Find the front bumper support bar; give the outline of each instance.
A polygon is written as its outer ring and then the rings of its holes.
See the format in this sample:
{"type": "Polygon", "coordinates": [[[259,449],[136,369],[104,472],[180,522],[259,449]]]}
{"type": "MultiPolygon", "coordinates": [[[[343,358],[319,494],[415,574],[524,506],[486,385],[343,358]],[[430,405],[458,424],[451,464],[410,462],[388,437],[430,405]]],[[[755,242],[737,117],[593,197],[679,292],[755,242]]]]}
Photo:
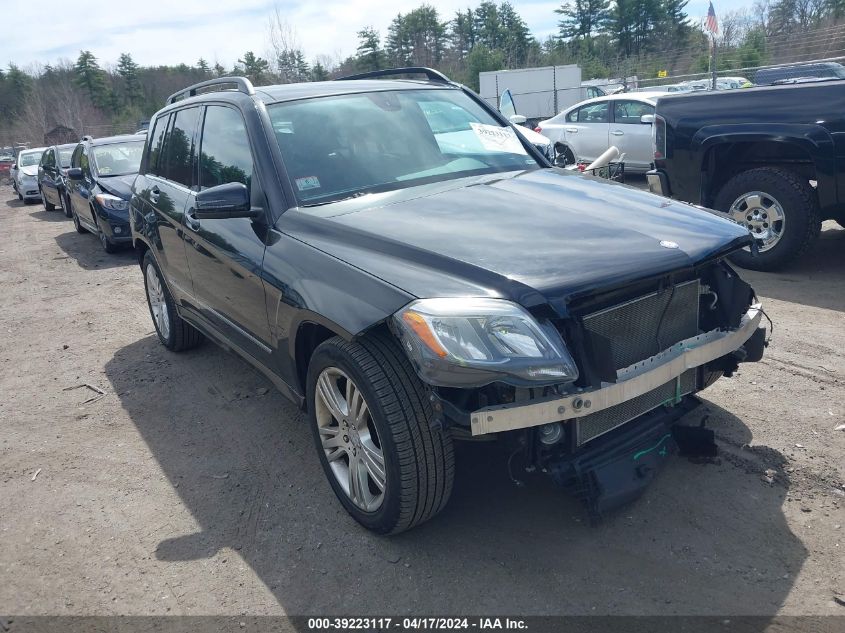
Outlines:
{"type": "Polygon", "coordinates": [[[730,331],[713,330],[684,340],[663,351],[618,372],[618,381],[614,383],[604,383],[600,388],[525,402],[486,407],[472,412],[470,416],[472,436],[526,428],[553,422],[581,417],[622,403],[642,395],[682,375],[685,371],[698,367],[739,349],[756,331],[763,316],[760,303],[751,306],[742,319],[738,328],[730,331]]]}

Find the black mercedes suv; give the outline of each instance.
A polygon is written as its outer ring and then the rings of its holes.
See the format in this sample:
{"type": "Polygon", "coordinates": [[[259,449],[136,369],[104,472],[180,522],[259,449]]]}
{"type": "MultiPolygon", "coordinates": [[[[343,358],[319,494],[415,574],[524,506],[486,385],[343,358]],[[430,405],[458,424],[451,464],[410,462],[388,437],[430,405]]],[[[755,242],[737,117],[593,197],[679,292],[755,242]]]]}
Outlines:
{"type": "Polygon", "coordinates": [[[155,329],[162,344],[174,352],[189,349],[208,337],[246,359],[307,411],[320,462],[341,504],[362,525],[381,533],[398,533],[436,515],[448,501],[454,478],[453,440],[486,436],[508,444],[510,468],[545,472],[580,495],[593,517],[637,495],[684,437],[677,420],[698,403],[692,394],[762,356],[765,333],[755,295],[724,260],[751,241],[747,230],[707,212],[613,183],[553,168],[505,119],[472,92],[431,69],[379,71],[335,81],[254,88],[244,77],[224,78],[198,84],[172,96],[154,117],[130,204],[131,229],[155,329]],[[435,123],[446,112],[452,124],[445,132],[435,123]],[[414,73],[423,79],[384,79],[414,73]]]}
{"type": "Polygon", "coordinates": [[[71,158],[71,166],[68,170],[65,184],[67,191],[67,203],[77,231],[81,233],[90,232],[97,236],[104,250],[108,253],[116,252],[120,246],[131,242],[128,213],[131,187],[139,168],[145,140],[145,135],[127,135],[98,138],[85,137],[76,147],[71,158]]]}

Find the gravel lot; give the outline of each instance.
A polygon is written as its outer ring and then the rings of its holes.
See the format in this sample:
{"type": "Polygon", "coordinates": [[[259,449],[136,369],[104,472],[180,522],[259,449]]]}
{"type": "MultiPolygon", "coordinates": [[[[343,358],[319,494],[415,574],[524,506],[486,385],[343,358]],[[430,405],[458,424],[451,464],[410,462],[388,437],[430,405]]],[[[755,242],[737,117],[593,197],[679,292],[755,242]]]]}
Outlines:
{"type": "Polygon", "coordinates": [[[722,450],[718,463],[697,464],[676,457],[639,501],[591,529],[577,503],[540,478],[518,488],[508,480],[502,455],[490,444],[459,445],[456,487],[449,507],[438,519],[396,538],[367,534],[340,508],[323,476],[303,416],[247,364],[211,344],[177,356],[157,343],[145,301],[141,274],[131,251],[106,256],[93,236],[77,234],[63,214],[18,202],[6,186],[0,188],[0,360],[0,614],[51,614],[535,614],[845,614],[845,568],[845,432],[834,429],[845,420],[845,231],[827,222],[818,249],[786,273],[746,273],[776,325],[766,358],[704,392],[705,406],[689,416],[694,423],[707,413],[722,450]]]}

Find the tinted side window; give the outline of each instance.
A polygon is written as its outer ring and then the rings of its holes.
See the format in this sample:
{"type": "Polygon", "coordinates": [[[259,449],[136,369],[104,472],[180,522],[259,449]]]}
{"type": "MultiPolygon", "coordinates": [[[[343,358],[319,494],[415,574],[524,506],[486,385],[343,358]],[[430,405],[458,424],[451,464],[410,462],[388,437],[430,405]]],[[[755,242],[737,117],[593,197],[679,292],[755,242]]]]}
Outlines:
{"type": "Polygon", "coordinates": [[[243,119],[239,112],[231,108],[220,106],[209,106],[206,110],[202,136],[200,158],[200,189],[203,189],[231,182],[240,182],[250,187],[253,173],[253,164],[248,137],[243,119]]]}
{"type": "Polygon", "coordinates": [[[615,122],[619,124],[641,124],[640,117],[643,115],[654,114],[654,107],[645,103],[633,101],[616,101],[614,107],[614,112],[615,122]]]}
{"type": "Polygon", "coordinates": [[[45,154],[45,164],[50,167],[54,167],[56,165],[55,156],[55,151],[51,149],[45,154]]]}
{"type": "Polygon", "coordinates": [[[199,112],[199,108],[194,107],[176,111],[174,122],[167,136],[165,151],[165,159],[166,169],[164,177],[172,181],[191,188],[193,182],[193,152],[194,134],[199,112]]]}
{"type": "Polygon", "coordinates": [[[71,161],[71,166],[75,168],[80,168],[80,162],[82,151],[82,146],[78,145],[75,149],[72,156],[71,161]]]}
{"type": "Polygon", "coordinates": [[[160,167],[161,160],[160,159],[164,144],[165,134],[170,118],[169,114],[156,119],[154,130],[150,134],[149,149],[146,172],[153,175],[160,175],[162,171],[160,167]]]}
{"type": "Polygon", "coordinates": [[[608,114],[609,111],[608,102],[602,102],[596,104],[585,106],[578,110],[578,122],[583,123],[606,123],[609,121],[608,114]]]}

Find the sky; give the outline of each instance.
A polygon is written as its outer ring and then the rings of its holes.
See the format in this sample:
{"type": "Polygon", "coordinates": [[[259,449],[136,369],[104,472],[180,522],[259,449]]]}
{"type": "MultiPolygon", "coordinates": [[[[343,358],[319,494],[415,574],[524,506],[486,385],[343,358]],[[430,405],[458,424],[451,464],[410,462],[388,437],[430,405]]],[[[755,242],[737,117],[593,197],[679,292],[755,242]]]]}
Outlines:
{"type": "MultiPolygon", "coordinates": [[[[309,60],[318,55],[343,58],[354,53],[357,47],[357,30],[371,25],[385,37],[390,21],[400,12],[408,12],[426,0],[137,0],[130,5],[126,0],[73,0],[74,11],[67,11],[68,0],[41,0],[37,2],[12,2],[3,9],[5,27],[0,38],[0,66],[6,68],[11,61],[22,67],[52,63],[62,59],[74,61],[82,49],[91,50],[104,68],[114,65],[120,53],[128,51],[139,65],[182,64],[194,65],[201,57],[213,65],[217,60],[228,69],[248,50],[264,57],[269,49],[267,34],[268,19],[276,9],[294,29],[299,43],[309,60]]],[[[557,32],[558,15],[553,12],[563,1],[510,0],[539,40],[557,32]]],[[[457,10],[476,6],[480,0],[427,0],[438,9],[442,20],[450,19],[457,10]]],[[[752,0],[713,0],[716,14],[749,5],[752,0]]],[[[690,0],[686,10],[691,18],[700,20],[706,13],[709,0],[690,0]]]]}

